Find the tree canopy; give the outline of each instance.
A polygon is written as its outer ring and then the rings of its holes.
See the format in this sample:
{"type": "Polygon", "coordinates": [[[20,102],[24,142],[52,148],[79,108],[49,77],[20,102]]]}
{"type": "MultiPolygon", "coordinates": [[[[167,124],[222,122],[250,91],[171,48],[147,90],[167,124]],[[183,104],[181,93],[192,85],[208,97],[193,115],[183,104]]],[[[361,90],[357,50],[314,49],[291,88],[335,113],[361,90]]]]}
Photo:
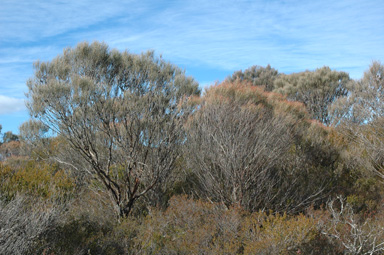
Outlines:
{"type": "Polygon", "coordinates": [[[268,65],[266,67],[255,65],[249,68],[248,68],[243,72],[242,70],[234,72],[231,76],[227,78],[227,80],[232,81],[238,80],[243,81],[247,81],[251,83],[252,85],[257,86],[261,86],[267,91],[272,91],[274,88],[274,83],[275,79],[279,76],[279,72],[275,69],[268,65]]]}
{"type": "Polygon", "coordinates": [[[370,66],[361,79],[351,81],[348,85],[348,90],[352,93],[339,98],[332,106],[332,113],[335,117],[333,125],[337,125],[341,122],[348,122],[358,124],[368,123],[384,117],[384,67],[379,61],[374,61],[370,66]]]}
{"type": "Polygon", "coordinates": [[[129,214],[135,201],[146,193],[167,176],[179,154],[177,147],[185,140],[182,126],[192,109],[186,102],[187,97],[199,95],[198,84],[177,67],[155,56],[153,51],[137,55],[110,49],[103,43],[95,42],[91,44],[81,43],[74,48],[69,48],[50,62],[35,62],[35,75],[28,81],[28,107],[32,116],[57,133],[64,137],[74,150],[82,156],[91,167],[91,174],[101,182],[109,193],[119,215],[124,217],[129,214]]]}
{"type": "Polygon", "coordinates": [[[333,116],[332,123],[338,130],[351,140],[351,147],[358,153],[360,164],[374,172],[382,178],[384,178],[384,130],[383,126],[384,120],[384,66],[378,61],[373,61],[368,70],[364,74],[362,78],[358,80],[348,83],[350,94],[341,97],[332,104],[330,111],[333,116]]]}
{"type": "Polygon", "coordinates": [[[323,67],[312,71],[308,71],[286,75],[281,75],[274,83],[274,92],[282,93],[282,94],[287,95],[288,99],[301,102],[305,105],[312,118],[313,118],[327,125],[330,123],[330,117],[328,113],[328,108],[337,98],[345,96],[348,94],[347,84],[350,80],[348,73],[331,70],[329,67],[323,67]]]}

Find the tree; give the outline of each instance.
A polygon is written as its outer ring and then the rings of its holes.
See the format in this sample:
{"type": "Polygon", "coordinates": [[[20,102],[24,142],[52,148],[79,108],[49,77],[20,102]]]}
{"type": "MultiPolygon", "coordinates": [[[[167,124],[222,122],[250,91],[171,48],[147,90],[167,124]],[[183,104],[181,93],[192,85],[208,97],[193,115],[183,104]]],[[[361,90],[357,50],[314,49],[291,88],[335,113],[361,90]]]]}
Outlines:
{"type": "Polygon", "coordinates": [[[247,69],[243,72],[242,70],[234,72],[231,76],[227,78],[228,81],[232,81],[232,82],[236,80],[245,81],[251,82],[253,86],[262,86],[267,91],[272,91],[274,88],[274,83],[275,79],[279,76],[278,70],[275,69],[268,65],[265,67],[255,65],[247,69]]]}
{"type": "Polygon", "coordinates": [[[8,131],[4,133],[3,136],[3,143],[9,143],[7,142],[17,141],[19,140],[18,136],[12,133],[12,131],[8,131]]]}
{"type": "Polygon", "coordinates": [[[288,75],[282,75],[274,81],[274,92],[282,93],[282,94],[287,95],[288,99],[301,102],[305,105],[307,109],[313,118],[327,125],[330,123],[330,117],[328,113],[328,108],[337,98],[345,96],[348,94],[347,84],[350,80],[349,75],[344,72],[333,71],[328,67],[324,67],[311,71],[307,71],[299,73],[295,73],[288,75]]]}
{"type": "Polygon", "coordinates": [[[54,138],[49,136],[49,128],[39,121],[35,119],[31,119],[31,120],[24,122],[19,128],[21,147],[22,153],[27,156],[31,157],[36,160],[45,159],[49,158],[52,154],[50,143],[54,138]]]}
{"type": "MultiPolygon", "coordinates": [[[[14,156],[18,156],[20,153],[20,144],[18,135],[13,134],[11,131],[8,131],[3,134],[3,140],[0,144],[0,160],[3,160],[10,157],[14,156]]],[[[1,128],[0,130],[0,135],[1,133],[1,128]]]]}
{"type": "Polygon", "coordinates": [[[262,88],[250,86],[238,80],[234,82],[225,82],[209,89],[201,100],[199,109],[188,122],[188,141],[186,145],[189,165],[199,181],[201,196],[206,197],[214,201],[219,201],[228,206],[239,206],[252,211],[267,209],[278,211],[298,211],[319,200],[330,191],[329,184],[335,180],[333,174],[335,162],[338,155],[325,139],[326,131],[317,123],[309,122],[309,117],[302,104],[285,100],[283,96],[277,94],[265,92],[262,88]]]}
{"type": "Polygon", "coordinates": [[[332,125],[337,127],[339,131],[349,138],[351,145],[351,151],[355,151],[359,158],[363,167],[377,174],[382,178],[384,178],[384,102],[384,67],[379,61],[374,61],[360,80],[350,82],[349,85],[350,94],[340,98],[331,105],[331,113],[333,117],[332,121],[332,125]]]}
{"type": "Polygon", "coordinates": [[[179,155],[178,147],[186,140],[182,125],[193,109],[191,105],[186,103],[188,97],[199,94],[198,84],[191,78],[185,76],[184,72],[175,66],[155,57],[153,52],[136,55],[109,49],[106,44],[95,42],[91,44],[82,43],[73,48],[69,48],[50,62],[35,62],[35,75],[27,83],[29,90],[27,96],[29,100],[28,107],[32,115],[55,132],[61,135],[77,153],[79,153],[90,166],[90,173],[100,181],[109,194],[120,217],[128,217],[136,200],[143,196],[162,180],[167,177],[179,155]]]}
{"type": "Polygon", "coordinates": [[[336,126],[341,123],[358,124],[358,125],[373,122],[381,118],[384,118],[384,67],[379,61],[373,61],[369,68],[364,74],[362,79],[356,81],[355,79],[348,84],[348,89],[351,93],[340,98],[332,104],[331,110],[334,117],[332,124],[336,126]]]}

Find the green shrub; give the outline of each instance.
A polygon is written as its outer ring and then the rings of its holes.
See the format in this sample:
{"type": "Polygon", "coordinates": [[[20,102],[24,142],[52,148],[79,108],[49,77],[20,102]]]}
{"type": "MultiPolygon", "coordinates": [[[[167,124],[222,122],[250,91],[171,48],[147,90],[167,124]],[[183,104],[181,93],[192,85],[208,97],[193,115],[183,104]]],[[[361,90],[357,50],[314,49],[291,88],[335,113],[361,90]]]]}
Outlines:
{"type": "Polygon", "coordinates": [[[60,169],[55,165],[49,165],[43,162],[27,161],[22,163],[18,166],[6,165],[0,162],[0,194],[8,200],[12,199],[17,193],[26,193],[30,195],[43,198],[64,199],[72,195],[75,188],[75,184],[71,178],[67,176],[64,170],[60,169]]]}

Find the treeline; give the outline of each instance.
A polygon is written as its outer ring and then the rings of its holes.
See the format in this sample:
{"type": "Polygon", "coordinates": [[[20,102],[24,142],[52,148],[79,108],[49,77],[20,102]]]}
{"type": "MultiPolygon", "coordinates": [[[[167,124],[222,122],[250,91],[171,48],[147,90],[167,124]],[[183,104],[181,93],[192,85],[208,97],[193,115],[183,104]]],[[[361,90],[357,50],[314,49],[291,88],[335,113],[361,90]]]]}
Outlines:
{"type": "Polygon", "coordinates": [[[299,73],[283,74],[271,67],[254,66],[244,71],[238,71],[219,84],[214,84],[202,94],[193,78],[185,75],[184,71],[149,52],[137,55],[110,49],[104,43],[83,43],[68,49],[50,62],[35,62],[35,75],[28,81],[27,106],[33,118],[21,126],[19,137],[7,132],[0,147],[1,160],[0,167],[0,254],[15,254],[381,254],[384,249],[383,191],[384,161],[384,65],[374,61],[361,79],[353,81],[348,74],[325,67],[299,73]]]}

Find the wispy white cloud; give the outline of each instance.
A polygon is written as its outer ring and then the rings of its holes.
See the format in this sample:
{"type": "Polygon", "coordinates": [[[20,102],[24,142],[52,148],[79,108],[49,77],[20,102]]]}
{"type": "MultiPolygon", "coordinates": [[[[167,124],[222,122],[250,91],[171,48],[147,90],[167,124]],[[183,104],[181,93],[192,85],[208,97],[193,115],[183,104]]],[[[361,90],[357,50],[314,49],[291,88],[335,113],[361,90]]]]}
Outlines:
{"type": "Polygon", "coordinates": [[[174,1],[172,5],[168,5],[159,11],[148,15],[146,25],[137,30],[134,26],[117,31],[110,30],[109,43],[120,48],[128,47],[135,50],[151,48],[156,49],[177,62],[187,62],[191,65],[200,65],[204,64],[230,70],[245,68],[254,64],[264,65],[269,63],[285,72],[316,68],[325,65],[329,65],[333,68],[343,68],[353,72],[352,76],[359,76],[373,58],[383,59],[384,25],[384,7],[377,1],[323,1],[319,2],[301,1],[194,1],[174,1]],[[361,67],[359,73],[355,72],[357,66],[361,67]],[[130,39],[124,41],[125,36],[130,39]]]}
{"type": "Polygon", "coordinates": [[[63,47],[58,46],[54,45],[43,45],[37,46],[28,46],[16,47],[12,45],[8,45],[0,48],[0,64],[26,63],[31,63],[39,59],[42,60],[48,60],[57,55],[63,51],[63,47]]]}
{"type": "Polygon", "coordinates": [[[91,26],[120,15],[126,14],[130,7],[134,5],[134,1],[119,1],[115,0],[105,1],[81,0],[73,1],[51,1],[37,0],[33,1],[25,0],[20,0],[16,1],[10,0],[3,0],[0,9],[0,23],[5,25],[2,30],[2,40],[18,40],[35,41],[47,37],[58,35],[78,29],[85,28],[92,29],[91,26]]]}
{"type": "Polygon", "coordinates": [[[13,113],[22,111],[26,109],[24,100],[22,99],[14,98],[2,95],[0,95],[0,115],[10,114],[13,113]]]}
{"type": "Polygon", "coordinates": [[[33,73],[31,64],[20,63],[22,64],[0,64],[0,95],[4,95],[12,97],[22,98],[27,89],[26,85],[26,81],[33,73]]]}
{"type": "MultiPolygon", "coordinates": [[[[205,67],[231,71],[243,69],[255,64],[262,65],[270,64],[281,72],[294,72],[328,65],[332,68],[349,71],[354,78],[359,78],[373,59],[384,60],[384,7],[379,0],[361,0],[319,1],[289,0],[249,1],[245,0],[231,1],[180,0],[166,1],[103,1],[89,0],[71,1],[67,3],[60,1],[21,1],[3,0],[0,10],[0,24],[7,24],[0,27],[0,73],[5,73],[9,65],[20,66],[23,62],[29,69],[22,73],[31,72],[32,62],[38,59],[48,60],[60,53],[64,47],[76,45],[80,41],[86,40],[90,41],[97,40],[104,41],[119,49],[128,49],[132,52],[139,52],[149,49],[154,49],[164,57],[186,68],[200,68],[203,73],[205,67]]],[[[7,76],[7,82],[0,78],[0,86],[17,87],[7,76]]],[[[214,80],[222,77],[210,77],[203,80],[214,80]]]]}
{"type": "Polygon", "coordinates": [[[0,94],[6,95],[12,97],[23,97],[23,93],[27,91],[26,82],[33,74],[33,63],[37,60],[48,61],[60,53],[63,49],[62,47],[50,46],[35,46],[15,47],[11,45],[4,47],[0,47],[0,94]]]}

